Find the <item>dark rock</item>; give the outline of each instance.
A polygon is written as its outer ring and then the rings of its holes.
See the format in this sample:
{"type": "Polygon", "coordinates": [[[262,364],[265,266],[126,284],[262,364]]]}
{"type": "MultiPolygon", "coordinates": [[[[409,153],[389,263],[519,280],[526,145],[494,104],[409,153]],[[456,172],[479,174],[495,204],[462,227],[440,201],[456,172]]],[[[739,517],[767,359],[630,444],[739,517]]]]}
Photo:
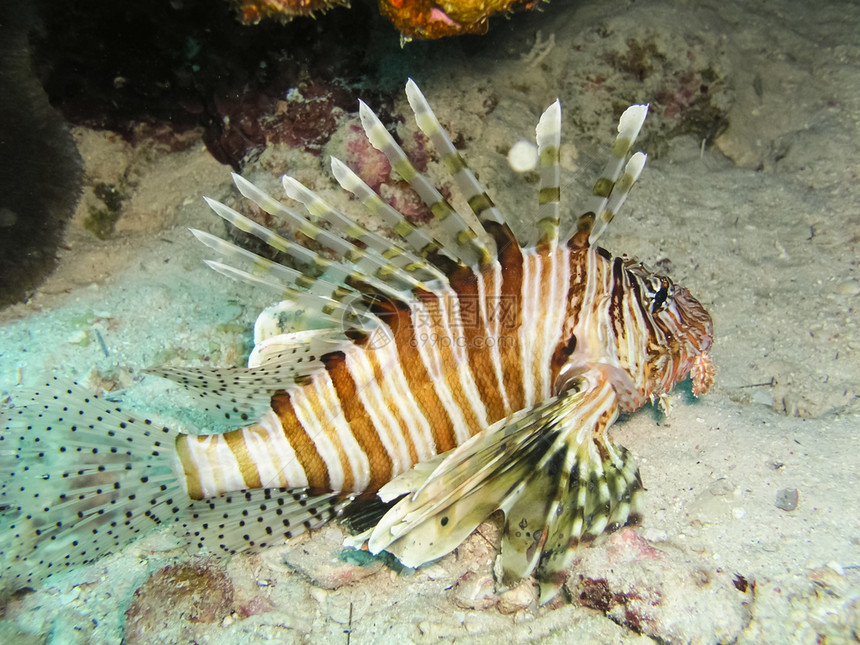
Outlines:
{"type": "Polygon", "coordinates": [[[80,194],[82,171],[78,152],[62,118],[54,111],[45,92],[32,71],[30,37],[41,28],[31,2],[8,1],[0,4],[0,307],[27,298],[55,266],[57,249],[61,241],[65,222],[73,213],[80,194]]]}
{"type": "Polygon", "coordinates": [[[219,623],[232,612],[234,591],[232,582],[220,566],[202,561],[194,561],[187,563],[165,567],[154,574],[136,591],[126,615],[125,642],[130,645],[153,642],[156,638],[164,642],[183,642],[192,639],[197,630],[196,625],[219,623]]]}

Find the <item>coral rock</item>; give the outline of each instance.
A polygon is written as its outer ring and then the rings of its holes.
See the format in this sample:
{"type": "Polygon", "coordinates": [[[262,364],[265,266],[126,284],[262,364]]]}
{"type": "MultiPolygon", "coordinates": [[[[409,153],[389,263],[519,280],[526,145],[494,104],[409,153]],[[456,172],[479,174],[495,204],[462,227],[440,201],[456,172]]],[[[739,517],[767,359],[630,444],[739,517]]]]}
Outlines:
{"type": "Polygon", "coordinates": [[[501,614],[513,614],[517,612],[529,609],[537,606],[538,594],[538,588],[530,578],[519,585],[504,592],[499,595],[497,608],[501,614]]]}
{"type": "MultiPolygon", "coordinates": [[[[537,0],[438,0],[380,0],[380,12],[389,18],[405,39],[436,39],[448,36],[467,34],[485,34],[488,30],[489,17],[521,10],[534,9],[538,4],[537,0]]],[[[340,6],[349,7],[349,0],[234,0],[240,21],[245,24],[256,24],[265,19],[273,19],[286,23],[297,17],[306,17],[340,6]]]]}
{"type": "Polygon", "coordinates": [[[157,637],[166,641],[180,642],[192,639],[197,630],[196,624],[206,624],[219,623],[232,612],[234,588],[231,581],[223,569],[214,564],[198,561],[165,567],[154,574],[136,591],[126,615],[125,641],[131,645],[151,642],[157,637]]]}
{"type": "Polygon", "coordinates": [[[693,562],[685,555],[672,549],[656,549],[630,529],[625,529],[612,536],[605,546],[582,550],[566,586],[570,594],[584,606],[600,611],[616,622],[665,643],[734,642],[750,621],[748,605],[751,601],[751,590],[745,585],[738,585],[731,573],[713,569],[693,562]]]}

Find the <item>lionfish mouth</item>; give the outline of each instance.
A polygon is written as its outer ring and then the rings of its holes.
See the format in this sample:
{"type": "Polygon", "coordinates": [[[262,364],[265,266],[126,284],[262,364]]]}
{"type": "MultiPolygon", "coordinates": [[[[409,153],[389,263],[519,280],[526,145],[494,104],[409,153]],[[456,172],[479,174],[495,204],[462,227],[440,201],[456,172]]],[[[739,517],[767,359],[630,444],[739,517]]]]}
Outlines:
{"type": "Polygon", "coordinates": [[[695,348],[694,354],[701,354],[709,351],[713,343],[713,319],[698,300],[691,295],[688,289],[678,286],[675,296],[675,300],[678,306],[683,312],[683,317],[690,345],[695,348]]]}
{"type": "Polygon", "coordinates": [[[694,395],[698,396],[708,391],[714,381],[715,369],[708,353],[713,343],[714,335],[713,319],[698,300],[692,296],[686,288],[678,287],[675,294],[675,301],[678,307],[683,313],[682,318],[686,335],[684,345],[684,357],[681,363],[681,367],[676,377],[676,382],[683,380],[689,375],[692,380],[692,390],[694,395]]]}

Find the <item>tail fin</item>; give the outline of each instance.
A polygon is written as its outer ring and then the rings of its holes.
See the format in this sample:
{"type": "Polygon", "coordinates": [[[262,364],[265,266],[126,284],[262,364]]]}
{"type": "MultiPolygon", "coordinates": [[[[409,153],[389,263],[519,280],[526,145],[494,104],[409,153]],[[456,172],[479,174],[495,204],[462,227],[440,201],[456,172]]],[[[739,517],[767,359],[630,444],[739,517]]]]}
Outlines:
{"type": "Polygon", "coordinates": [[[642,488],[637,469],[627,450],[614,447],[606,432],[618,414],[614,389],[599,373],[589,372],[575,379],[570,389],[563,395],[501,421],[450,452],[428,476],[416,477],[411,471],[380,490],[380,496],[403,494],[405,484],[412,493],[394,505],[369,535],[368,547],[374,554],[386,549],[412,568],[447,554],[492,513],[500,508],[506,516],[499,567],[502,587],[509,587],[535,571],[541,585],[541,602],[546,602],[558,592],[576,545],[638,519],[638,493],[642,488]]]}
{"type": "Polygon", "coordinates": [[[124,546],[136,535],[157,525],[177,512],[177,503],[186,497],[171,463],[175,433],[148,420],[134,417],[103,398],[95,397],[76,384],[53,379],[32,394],[24,405],[14,405],[4,413],[0,446],[0,501],[2,579],[5,585],[30,586],[50,574],[76,564],[89,563],[124,546]]]}
{"type": "Polygon", "coordinates": [[[27,402],[11,404],[0,415],[3,419],[0,434],[0,593],[35,585],[44,578],[76,565],[87,564],[121,549],[140,534],[164,524],[181,540],[220,556],[276,544],[322,524],[340,514],[353,498],[339,494],[313,494],[307,489],[279,488],[239,491],[191,503],[174,461],[176,432],[130,414],[104,398],[94,396],[78,384],[54,379],[30,394],[27,402]]]}

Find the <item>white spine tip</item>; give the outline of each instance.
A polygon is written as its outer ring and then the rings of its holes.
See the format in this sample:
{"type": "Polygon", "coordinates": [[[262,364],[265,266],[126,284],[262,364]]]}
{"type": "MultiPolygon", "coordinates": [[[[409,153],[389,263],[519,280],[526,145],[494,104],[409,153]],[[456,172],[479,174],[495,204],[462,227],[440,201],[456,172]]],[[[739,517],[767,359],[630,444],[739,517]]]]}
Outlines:
{"type": "Polygon", "coordinates": [[[282,183],[285,193],[288,197],[297,201],[302,201],[301,196],[302,190],[304,186],[294,178],[287,175],[282,175],[282,183]]]}
{"type": "Polygon", "coordinates": [[[633,155],[632,155],[625,168],[625,173],[631,175],[633,180],[637,180],[645,165],[648,156],[642,152],[637,152],[633,155]]]}
{"type": "Polygon", "coordinates": [[[359,114],[362,124],[366,129],[372,126],[377,120],[376,116],[372,109],[363,101],[359,98],[359,114]]]}
{"type": "Polygon", "coordinates": [[[241,194],[247,198],[253,200],[252,195],[256,192],[260,192],[252,183],[237,173],[231,173],[234,183],[241,194]]]}
{"type": "Polygon", "coordinates": [[[347,167],[344,162],[333,156],[330,159],[330,167],[333,173],[336,174],[344,171],[347,167]]]}
{"type": "Polygon", "coordinates": [[[618,133],[628,137],[632,140],[636,137],[647,115],[649,105],[633,105],[627,108],[621,116],[618,125],[618,133]]]}
{"type": "Polygon", "coordinates": [[[641,124],[645,120],[649,108],[648,104],[632,105],[626,109],[619,119],[619,131],[635,124],[641,124]]]}

